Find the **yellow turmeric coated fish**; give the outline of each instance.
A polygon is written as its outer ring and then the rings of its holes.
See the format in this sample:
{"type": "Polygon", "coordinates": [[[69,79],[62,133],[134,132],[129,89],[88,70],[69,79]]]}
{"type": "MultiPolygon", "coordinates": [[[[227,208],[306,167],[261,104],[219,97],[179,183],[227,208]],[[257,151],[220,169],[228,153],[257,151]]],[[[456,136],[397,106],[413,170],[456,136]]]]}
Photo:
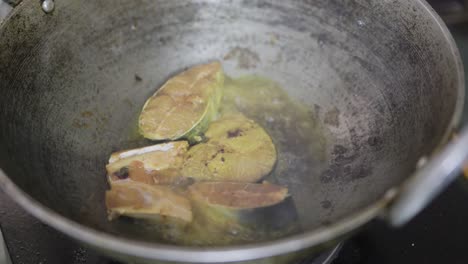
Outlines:
{"type": "Polygon", "coordinates": [[[192,215],[190,203],[186,198],[176,193],[168,186],[156,185],[159,184],[173,184],[179,176],[180,169],[182,165],[184,155],[188,149],[188,145],[187,141],[176,141],[167,143],[154,145],[141,148],[117,152],[112,154],[106,167],[107,174],[111,189],[107,191],[105,198],[110,220],[121,215],[137,218],[150,219],[155,219],[161,216],[166,216],[178,218],[188,222],[192,221],[192,215]]]}
{"type": "MultiPolygon", "coordinates": [[[[256,232],[267,222],[259,220],[265,217],[266,213],[275,211],[274,207],[279,206],[285,201],[288,192],[287,188],[272,184],[266,183],[261,184],[241,182],[199,182],[192,185],[188,188],[188,193],[192,203],[192,209],[195,216],[189,230],[191,231],[189,238],[193,241],[198,241],[202,244],[215,245],[222,245],[244,241],[244,242],[251,241],[256,237],[267,237],[278,231],[273,229],[263,233],[256,232]]],[[[268,219],[268,221],[275,221],[278,219],[268,219]]]]}
{"type": "Polygon", "coordinates": [[[263,183],[257,184],[253,183],[231,182],[199,182],[192,185],[188,188],[191,197],[194,201],[204,203],[208,205],[241,210],[242,209],[252,209],[261,207],[265,207],[277,204],[285,199],[288,193],[288,189],[280,186],[268,183],[263,183]]]}
{"type": "Polygon", "coordinates": [[[263,128],[253,121],[240,114],[227,115],[211,124],[205,134],[207,142],[196,145],[190,148],[186,155],[186,158],[182,170],[182,176],[194,178],[198,180],[225,181],[246,182],[256,182],[269,173],[272,169],[276,161],[276,149],[270,137],[263,128]]]}
{"type": "Polygon", "coordinates": [[[154,140],[175,140],[181,138],[186,138],[192,141],[200,141],[199,135],[205,131],[209,124],[216,116],[222,97],[224,78],[223,71],[220,62],[212,62],[212,63],[195,66],[171,78],[151,97],[146,101],[139,118],[139,126],[140,132],[144,137],[154,140]]]}
{"type": "Polygon", "coordinates": [[[189,146],[187,141],[175,141],[167,143],[154,145],[136,149],[129,150],[113,153],[109,160],[109,164],[106,166],[108,178],[112,186],[112,181],[127,179],[148,184],[171,184],[179,177],[181,168],[184,160],[184,156],[187,151],[189,146]]]}
{"type": "Polygon", "coordinates": [[[184,197],[176,193],[167,186],[153,185],[132,181],[130,179],[113,182],[111,190],[106,192],[106,204],[109,215],[109,220],[121,215],[137,218],[150,219],[155,219],[161,216],[165,216],[177,218],[191,223],[193,217],[191,209],[190,201],[184,197]]]}

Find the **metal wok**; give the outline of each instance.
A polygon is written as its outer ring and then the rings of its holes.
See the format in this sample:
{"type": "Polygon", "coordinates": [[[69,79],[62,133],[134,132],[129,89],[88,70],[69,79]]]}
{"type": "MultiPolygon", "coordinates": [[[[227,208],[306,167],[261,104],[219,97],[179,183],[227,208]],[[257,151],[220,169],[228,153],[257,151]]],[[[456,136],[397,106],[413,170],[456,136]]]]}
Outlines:
{"type": "Polygon", "coordinates": [[[395,224],[405,223],[451,180],[467,155],[468,133],[464,132],[455,143],[444,146],[457,125],[461,112],[464,93],[462,67],[458,52],[449,32],[426,2],[419,0],[275,1],[269,0],[247,1],[143,1],[101,0],[97,1],[59,0],[51,14],[43,13],[37,0],[23,0],[0,26],[0,186],[17,202],[39,219],[72,237],[117,258],[135,261],[204,262],[261,261],[278,263],[293,258],[296,252],[311,248],[316,250],[335,242],[375,217],[385,217],[395,224]],[[214,59],[222,60],[226,73],[236,76],[253,72],[279,82],[290,96],[306,105],[317,125],[322,146],[307,154],[299,141],[287,153],[279,151],[279,162],[289,166],[290,172],[278,181],[290,188],[303,232],[272,241],[236,246],[204,248],[177,246],[146,238],[125,224],[107,221],[103,195],[107,187],[104,166],[110,152],[139,144],[128,136],[144,101],[167,78],[186,67],[214,59]]]}

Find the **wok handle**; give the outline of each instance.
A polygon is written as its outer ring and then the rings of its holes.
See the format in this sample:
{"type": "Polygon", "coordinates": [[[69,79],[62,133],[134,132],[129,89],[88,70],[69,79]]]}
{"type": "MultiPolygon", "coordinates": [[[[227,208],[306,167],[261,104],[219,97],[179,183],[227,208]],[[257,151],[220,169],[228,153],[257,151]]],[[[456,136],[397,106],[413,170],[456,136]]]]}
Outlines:
{"type": "Polygon", "coordinates": [[[439,152],[432,157],[404,184],[395,198],[394,202],[389,206],[387,217],[390,223],[395,226],[400,226],[406,223],[415,216],[431,201],[458,176],[459,176],[464,163],[468,161],[468,126],[466,126],[459,135],[457,139],[450,142],[439,152]]]}

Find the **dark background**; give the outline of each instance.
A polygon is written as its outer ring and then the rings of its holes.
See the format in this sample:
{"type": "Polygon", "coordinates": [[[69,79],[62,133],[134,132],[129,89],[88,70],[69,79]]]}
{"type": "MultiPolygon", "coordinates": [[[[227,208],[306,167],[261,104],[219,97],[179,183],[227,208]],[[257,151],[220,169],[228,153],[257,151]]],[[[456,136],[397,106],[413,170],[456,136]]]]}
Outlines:
{"type": "MultiPolygon", "coordinates": [[[[338,257],[334,260],[332,264],[395,264],[418,263],[437,264],[441,263],[462,264],[468,263],[468,179],[461,177],[454,183],[426,209],[410,223],[401,229],[392,229],[386,223],[376,220],[365,227],[356,235],[345,243],[338,257]]],[[[93,251],[85,248],[61,234],[36,220],[27,214],[0,191],[0,223],[13,263],[20,264],[38,263],[43,264],[109,264],[113,262],[100,256],[93,251]]],[[[468,66],[468,0],[435,0],[429,1],[448,24],[458,45],[464,61],[468,66]]],[[[464,123],[468,125],[468,107],[465,107],[464,123]]]]}

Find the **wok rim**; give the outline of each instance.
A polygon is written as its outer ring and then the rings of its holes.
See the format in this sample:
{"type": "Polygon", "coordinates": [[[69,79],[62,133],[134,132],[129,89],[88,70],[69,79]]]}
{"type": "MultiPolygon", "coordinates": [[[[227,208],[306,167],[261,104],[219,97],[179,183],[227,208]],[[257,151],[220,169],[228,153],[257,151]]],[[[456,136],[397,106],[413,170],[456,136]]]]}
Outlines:
{"type": "MultiPolygon", "coordinates": [[[[30,214],[59,231],[79,241],[106,252],[111,252],[123,256],[132,256],[144,259],[153,260],[208,263],[252,260],[285,254],[316,246],[322,243],[336,239],[354,230],[380,215],[384,216],[385,210],[397,194],[398,186],[390,189],[379,199],[367,207],[359,210],[325,227],[271,241],[237,246],[201,248],[152,243],[123,238],[90,228],[61,215],[37,201],[19,188],[0,168],[0,187],[5,193],[30,214]]],[[[465,86],[463,66],[457,46],[451,34],[443,21],[425,0],[414,0],[433,18],[450,47],[453,58],[457,65],[458,89],[458,95],[452,119],[440,144],[443,144],[457,127],[461,119],[465,94],[465,86]]],[[[28,1],[23,1],[2,21],[3,26],[17,10],[28,1]]]]}
{"type": "MultiPolygon", "coordinates": [[[[46,224],[77,240],[100,250],[126,256],[134,256],[142,259],[185,262],[210,263],[244,261],[270,257],[290,253],[315,246],[328,241],[332,241],[352,231],[368,222],[380,214],[383,210],[393,199],[396,193],[396,189],[390,189],[383,197],[373,204],[328,226],[299,234],[286,237],[272,241],[236,246],[201,248],[152,243],[123,238],[90,228],[63,216],[43,205],[24,192],[8,178],[6,174],[0,168],[0,188],[25,210],[46,224]]],[[[336,244],[341,241],[337,240],[336,244]]]]}

